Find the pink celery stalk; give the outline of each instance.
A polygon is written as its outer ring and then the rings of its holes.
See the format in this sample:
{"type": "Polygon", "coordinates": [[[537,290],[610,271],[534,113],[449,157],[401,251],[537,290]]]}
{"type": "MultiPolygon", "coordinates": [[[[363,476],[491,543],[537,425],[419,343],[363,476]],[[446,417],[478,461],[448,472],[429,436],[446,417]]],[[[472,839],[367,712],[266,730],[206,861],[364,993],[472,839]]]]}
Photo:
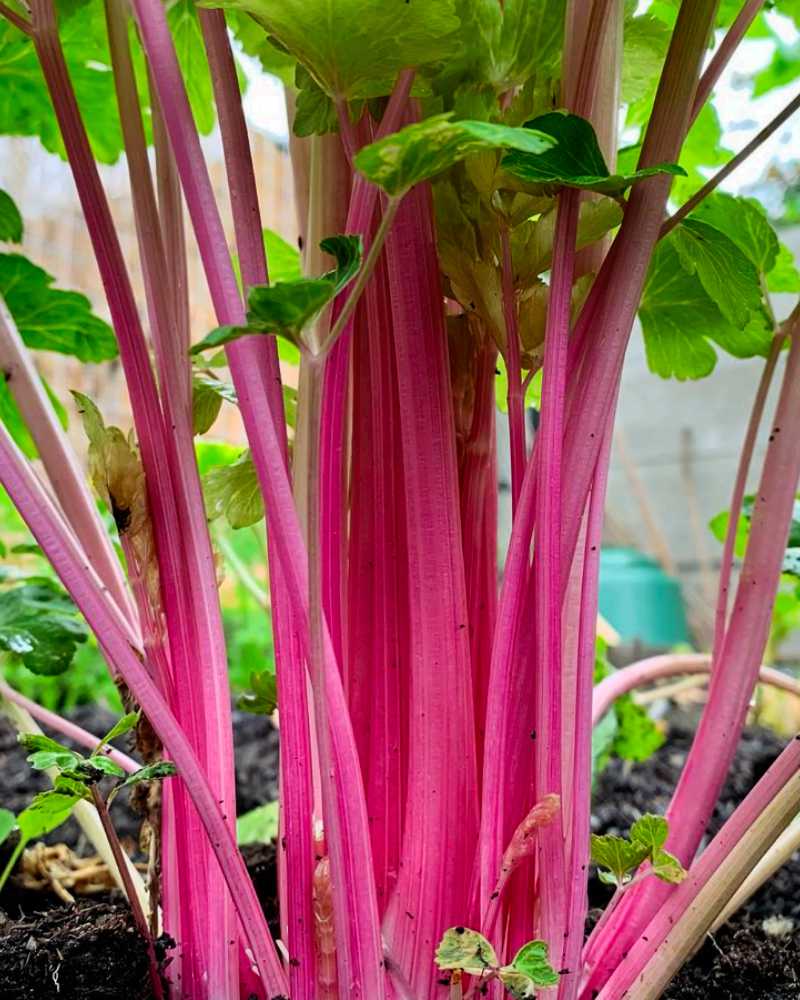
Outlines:
{"type": "Polygon", "coordinates": [[[520,345],[517,305],[513,282],[513,267],[509,231],[504,225],[500,233],[502,258],[501,263],[503,310],[506,340],[505,360],[507,379],[507,399],[512,485],[512,512],[516,510],[522,485],[527,453],[524,395],[521,378],[520,345]]]}
{"type": "MultiPolygon", "coordinates": [[[[70,739],[79,745],[94,751],[100,743],[100,739],[79,726],[30,700],[0,680],[0,696],[24,709],[36,720],[56,732],[70,739]]],[[[140,765],[126,754],[109,746],[104,753],[129,774],[140,769],[140,765]]]]}
{"type": "Polygon", "coordinates": [[[477,793],[473,705],[453,423],[443,299],[439,281],[429,186],[421,185],[404,197],[386,244],[392,302],[406,499],[411,691],[409,713],[408,788],[400,872],[397,887],[386,913],[385,930],[390,952],[418,995],[433,996],[437,974],[432,955],[446,927],[463,919],[468,903],[469,878],[476,843],[477,793]]]}
{"type": "Polygon", "coordinates": [[[497,531],[497,486],[494,376],[497,350],[484,330],[476,334],[471,332],[466,337],[469,354],[463,362],[458,361],[458,347],[451,343],[451,367],[457,384],[460,375],[468,383],[464,389],[467,398],[465,422],[459,446],[459,487],[464,561],[470,637],[470,659],[472,667],[475,714],[476,752],[479,779],[482,768],[492,642],[496,620],[498,584],[497,531]]]}
{"type": "MultiPolygon", "coordinates": [[[[706,675],[712,672],[712,657],[707,654],[663,654],[639,661],[614,672],[595,686],[593,690],[592,713],[592,726],[596,725],[619,697],[635,689],[662,679],[688,675],[706,675]]],[[[781,690],[800,696],[800,683],[781,671],[767,666],[762,666],[759,671],[759,682],[781,690]]]]}
{"type": "MultiPolygon", "coordinates": [[[[371,870],[370,845],[362,782],[352,730],[347,717],[340,675],[327,632],[323,629],[325,696],[328,700],[332,760],[322,762],[333,781],[324,783],[335,804],[326,817],[334,887],[340,980],[348,983],[354,995],[379,998],[383,994],[384,979],[374,882],[371,870]]],[[[155,0],[135,0],[136,13],[158,91],[218,319],[222,323],[242,324],[244,315],[211,185],[163,10],[155,0]]],[[[250,337],[229,345],[227,353],[260,482],[273,527],[273,539],[292,605],[298,615],[306,657],[311,655],[308,627],[309,591],[305,548],[292,498],[283,454],[269,401],[268,375],[263,366],[255,364],[250,337]]]]}
{"type": "Polygon", "coordinates": [[[767,398],[784,340],[783,336],[775,336],[759,384],[746,431],[730,505],[729,520],[722,552],[715,620],[713,651],[715,660],[720,656],[724,639],[728,613],[728,598],[734,559],[734,549],[746,486],[754,449],[767,398]]]}
{"type": "MultiPolygon", "coordinates": [[[[538,475],[535,520],[537,526],[534,550],[532,582],[535,588],[535,618],[533,627],[537,637],[536,664],[534,679],[537,736],[535,759],[535,800],[551,794],[563,797],[562,724],[562,595],[563,591],[560,520],[565,393],[568,342],[578,214],[580,195],[576,190],[560,194],[554,242],[554,253],[546,327],[541,423],[538,433],[538,475]]],[[[562,945],[565,931],[567,896],[563,817],[560,810],[551,823],[541,830],[537,843],[537,859],[539,865],[537,935],[547,941],[554,955],[562,945]]]]}
{"type": "MultiPolygon", "coordinates": [[[[179,523],[184,540],[185,572],[196,638],[193,649],[203,649],[202,668],[192,677],[177,665],[173,684],[174,710],[188,731],[199,728],[195,738],[213,786],[219,789],[223,806],[233,830],[235,812],[229,682],[216,579],[216,568],[210,541],[194,451],[192,419],[191,369],[188,358],[189,336],[188,326],[178,322],[163,275],[169,275],[128,41],[128,20],[122,8],[107,2],[106,13],[116,89],[128,163],[151,332],[154,341],[165,420],[173,433],[166,438],[179,523]]],[[[185,871],[192,841],[204,842],[201,828],[185,798],[175,804],[182,815],[176,852],[165,851],[165,865],[177,864],[180,884],[194,884],[194,892],[181,891],[165,895],[165,925],[173,930],[174,902],[181,912],[178,919],[183,939],[180,961],[181,988],[187,996],[207,988],[212,993],[233,987],[235,971],[230,955],[226,957],[219,943],[229,940],[231,953],[235,944],[234,915],[230,902],[221,891],[221,881],[214,869],[194,864],[191,872],[185,871]],[[218,909],[204,911],[197,902],[210,894],[223,896],[218,909]],[[187,930],[193,924],[206,939],[195,944],[196,934],[187,930]],[[207,987],[204,964],[210,962],[207,987]],[[211,919],[204,921],[201,914],[208,913],[211,919]]]]}
{"type": "Polygon", "coordinates": [[[128,686],[171,757],[200,817],[246,932],[263,981],[274,993],[286,992],[286,979],[267,929],[258,900],[218,801],[184,732],[112,613],[79,547],[70,535],[61,528],[58,512],[4,428],[0,425],[0,473],[3,485],[61,580],[128,686]]]}
{"type": "Polygon", "coordinates": [[[691,946],[701,939],[754,864],[796,814],[800,803],[800,739],[795,738],[784,750],[735,811],[690,870],[686,879],[676,887],[618,965],[600,995],[603,1000],[617,1000],[624,996],[657,997],[687,956],[691,946]],[[681,918],[690,913],[707,885],[723,872],[727,884],[716,894],[691,938],[682,942],[684,950],[676,952],[669,943],[681,933],[681,918]],[[750,830],[757,826],[759,819],[774,801],[779,807],[779,813],[763,832],[764,840],[756,844],[752,854],[743,857],[739,849],[750,830]],[[779,802],[782,792],[789,792],[785,806],[779,802]],[[635,993],[630,991],[638,983],[635,993]]]}
{"type": "MultiPolygon", "coordinates": [[[[283,936],[290,956],[289,975],[290,994],[298,1000],[314,1000],[315,982],[314,955],[312,803],[311,754],[306,683],[301,650],[292,627],[292,609],[269,532],[272,613],[280,709],[281,773],[281,868],[291,870],[291,878],[283,877],[282,910],[283,936]]],[[[269,281],[251,151],[242,109],[240,92],[223,12],[202,10],[199,14],[211,71],[226,162],[233,217],[244,289],[269,281]]],[[[263,338],[252,346],[271,382],[268,400],[276,427],[286,427],[276,344],[272,338],[263,338]]],[[[279,436],[285,464],[289,468],[285,431],[279,436]]]]}
{"type": "Polygon", "coordinates": [[[353,354],[352,457],[346,648],[346,669],[348,701],[364,774],[379,908],[383,914],[399,871],[406,780],[408,688],[407,680],[408,588],[405,567],[405,528],[404,489],[396,371],[392,345],[393,326],[387,267],[382,258],[365,292],[364,307],[356,310],[353,354]]]}
{"type": "Polygon", "coordinates": [[[14,398],[35,443],[50,484],[66,517],[120,610],[130,620],[132,627],[136,628],[136,612],[126,585],[120,564],[114,552],[72,448],[47,396],[30,355],[25,348],[14,321],[0,296],[0,362],[6,384],[14,398]]]}
{"type": "MultiPolygon", "coordinates": [[[[712,675],[708,699],[667,816],[671,831],[667,846],[685,864],[690,862],[700,842],[734,754],[761,663],[780,574],[800,471],[800,441],[785,429],[800,426],[800,344],[793,337],[753,513],[751,532],[730,622],[712,675]]],[[[645,880],[628,893],[588,958],[594,966],[590,980],[590,988],[603,984],[628,947],[670,893],[670,886],[652,886],[653,880],[645,880]]],[[[788,334],[798,329],[798,317],[794,318],[788,334]]]]}
{"type": "MultiPolygon", "coordinates": [[[[342,598],[346,592],[346,574],[344,559],[346,537],[347,453],[345,439],[352,331],[352,316],[328,354],[325,364],[321,422],[323,432],[320,457],[322,574],[322,589],[325,612],[338,661],[344,666],[346,658],[342,655],[344,646],[343,629],[347,614],[342,598]]],[[[344,231],[362,236],[366,256],[374,234],[373,218],[378,201],[378,189],[357,174],[353,179],[344,231]]],[[[414,76],[414,69],[400,72],[375,137],[381,138],[397,129],[407,102],[414,76]]],[[[371,142],[372,123],[365,115],[353,135],[371,142]]],[[[336,318],[343,301],[351,293],[349,288],[337,301],[331,317],[336,318]]],[[[327,173],[331,174],[331,163],[326,163],[327,173]]]]}

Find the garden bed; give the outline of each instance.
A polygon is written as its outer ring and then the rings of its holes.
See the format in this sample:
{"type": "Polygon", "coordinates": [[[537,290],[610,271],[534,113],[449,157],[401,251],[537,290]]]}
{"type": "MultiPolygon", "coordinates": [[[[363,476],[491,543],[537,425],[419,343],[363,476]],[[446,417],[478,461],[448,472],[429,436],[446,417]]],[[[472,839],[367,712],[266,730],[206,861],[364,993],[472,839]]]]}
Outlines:
{"type": "MultiPolygon", "coordinates": [[[[52,893],[21,891],[11,884],[0,898],[0,995],[6,1000],[66,1000],[70,998],[143,1000],[150,996],[145,949],[135,933],[126,905],[115,892],[66,906],[52,893]]],[[[800,996],[800,858],[794,858],[731,921],[708,941],[667,990],[665,1000],[728,1000],[794,1000],[800,996]]],[[[598,783],[592,829],[598,833],[624,833],[642,812],[664,813],[689,745],[689,729],[679,723],[673,725],[666,743],[649,761],[636,765],[613,760],[598,783]]],[[[240,813],[260,804],[263,789],[277,793],[277,734],[267,719],[238,714],[234,720],[237,755],[237,796],[240,813]]],[[[765,729],[746,729],[731,775],[712,819],[711,831],[715,833],[782,748],[782,741],[765,729]]],[[[30,771],[10,729],[0,720],[0,806],[20,810],[48,780],[42,774],[30,771]]],[[[242,850],[273,933],[277,930],[275,853],[271,846],[250,845],[242,850]]],[[[79,709],[75,719],[91,731],[102,732],[114,719],[99,709],[79,709]]],[[[114,806],[114,820],[120,833],[134,842],[138,819],[122,802],[114,806]]],[[[70,823],[48,838],[52,843],[65,843],[80,852],[84,849],[77,824],[70,823]]],[[[594,878],[590,884],[590,905],[600,908],[607,899],[607,888],[594,878]]]]}

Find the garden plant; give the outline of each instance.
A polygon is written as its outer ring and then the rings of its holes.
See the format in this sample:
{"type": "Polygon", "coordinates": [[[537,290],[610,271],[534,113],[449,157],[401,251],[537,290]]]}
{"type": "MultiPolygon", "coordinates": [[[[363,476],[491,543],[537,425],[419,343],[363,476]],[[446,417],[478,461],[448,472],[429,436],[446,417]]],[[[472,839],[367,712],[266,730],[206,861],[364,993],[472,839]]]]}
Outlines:
{"type": "MultiPolygon", "coordinates": [[[[798,3],[721,0],[284,0],[103,0],[1,0],[0,131],[35,136],[68,162],[107,299],[111,328],[16,249],[27,210],[0,192],[0,364],[0,481],[51,569],[0,577],[0,649],[40,675],[67,670],[90,629],[120,694],[145,767],[151,856],[145,895],[122,877],[144,936],[164,930],[176,944],[153,993],[191,999],[418,1000],[471,997],[657,998],[800,809],[800,740],[792,740],[711,843],[703,841],[762,667],[776,591],[797,564],[795,503],[800,467],[800,309],[778,323],[769,293],[800,290],[800,277],[759,203],[718,191],[718,185],[797,110],[797,97],[739,154],[724,152],[711,94],[746,33],[771,31],[764,7],[800,20],[798,3]],[[713,645],[701,668],[694,657],[641,662],[603,680],[606,702],[655,677],[710,668],[709,696],[666,816],[643,815],[624,837],[590,837],[599,560],[611,441],[623,363],[637,312],[655,376],[696,380],[712,372],[718,350],[764,361],[726,522],[713,645]],[[278,711],[280,738],[280,940],[273,940],[236,845],[231,703],[214,522],[240,528],[266,518],[273,662],[251,663],[251,708],[278,711]],[[235,53],[243,50],[285,80],[299,237],[297,249],[263,228],[235,53]],[[70,404],[85,428],[86,455],[76,456],[62,427],[63,406],[35,373],[34,350],[71,352],[88,365],[120,356],[130,404],[130,427],[109,426],[96,402],[76,392],[70,404]],[[97,166],[126,154],[144,295],[137,299],[97,166]],[[197,455],[222,405],[239,407],[249,447],[200,475],[197,455]],[[497,584],[497,396],[509,429],[513,530],[497,584]],[[218,326],[193,330],[186,246],[196,240],[218,326]],[[216,119],[224,152],[229,199],[217,204],[200,138],[216,119]],[[585,935],[591,862],[616,891],[588,939],[585,935]],[[768,438],[755,494],[744,500],[754,445],[768,438]],[[532,448],[526,442],[525,401],[536,397],[541,419],[532,448]],[[781,379],[775,414],[765,414],[768,388],[781,379]]],[[[125,773],[98,742],[85,757],[29,732],[33,766],[52,770],[61,810],[96,806],[121,876],[126,870],[99,781],[125,773]]],[[[39,828],[20,815],[20,837],[39,828]]]]}

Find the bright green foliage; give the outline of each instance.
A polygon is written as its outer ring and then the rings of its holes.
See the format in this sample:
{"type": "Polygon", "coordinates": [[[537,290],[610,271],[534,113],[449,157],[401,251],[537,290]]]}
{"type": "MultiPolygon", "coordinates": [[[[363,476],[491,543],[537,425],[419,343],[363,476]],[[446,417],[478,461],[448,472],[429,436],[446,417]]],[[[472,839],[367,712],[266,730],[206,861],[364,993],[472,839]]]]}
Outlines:
{"type": "Polygon", "coordinates": [[[479,981],[485,983],[497,977],[511,997],[520,1000],[535,997],[538,989],[559,984],[559,976],[548,961],[548,947],[544,941],[537,940],[529,942],[520,949],[511,963],[500,967],[497,956],[490,942],[480,933],[464,927],[454,927],[446,931],[436,950],[435,959],[437,966],[444,971],[460,971],[473,976],[479,977],[479,981]]]}
{"type": "Polygon", "coordinates": [[[0,845],[2,845],[16,826],[16,818],[10,810],[2,808],[0,811],[0,845]]]}
{"type": "MultiPolygon", "coordinates": [[[[800,495],[795,501],[782,569],[783,574],[800,579],[800,495]]],[[[734,554],[739,558],[743,558],[746,550],[756,499],[752,494],[744,498],[737,528],[734,550],[734,554]]],[[[710,522],[709,526],[715,537],[722,543],[726,538],[730,516],[728,510],[718,513],[710,522]]]]}
{"type": "MultiPolygon", "coordinates": [[[[664,735],[643,708],[635,703],[631,694],[627,693],[616,699],[613,706],[594,727],[592,737],[593,775],[597,775],[604,769],[612,756],[635,762],[640,762],[650,757],[664,742],[664,735]]],[[[595,663],[594,680],[595,685],[615,671],[606,658],[604,644],[599,640],[595,663]]]]}
{"type": "Polygon", "coordinates": [[[452,52],[459,23],[455,15],[453,0],[429,0],[425,3],[406,3],[402,0],[308,0],[229,0],[222,5],[229,10],[240,10],[253,14],[274,41],[301,62],[329,97],[348,99],[381,96],[389,93],[398,72],[405,67],[416,67],[445,58],[452,52]]]}
{"type": "MultiPolygon", "coordinates": [[[[746,285],[736,291],[717,280],[713,270],[713,255],[706,253],[693,264],[691,254],[700,247],[694,237],[679,237],[680,254],[672,233],[658,245],[653,257],[639,310],[649,367],[653,372],[665,378],[673,376],[681,380],[701,378],[711,373],[717,361],[712,341],[737,358],[767,354],[772,338],[772,331],[766,314],[760,309],[747,313],[747,303],[756,304],[757,284],[753,284],[755,270],[750,266],[737,271],[746,285]],[[731,321],[729,315],[746,316],[743,326],[731,321]]],[[[724,234],[718,233],[715,244],[723,246],[740,264],[749,265],[745,257],[724,234]]]]}
{"type": "Polygon", "coordinates": [[[301,345],[302,333],[318,316],[324,306],[355,277],[361,262],[361,238],[357,236],[334,236],[321,241],[320,248],[336,258],[337,267],[317,278],[304,278],[268,285],[253,286],[248,295],[247,323],[243,326],[220,326],[191,348],[191,353],[195,354],[213,347],[219,347],[249,333],[274,334],[286,339],[297,347],[301,345]]]}
{"type": "Polygon", "coordinates": [[[652,94],[657,83],[661,71],[671,35],[670,31],[663,21],[649,14],[626,18],[624,25],[624,45],[621,86],[621,100],[629,104],[652,94]]]}
{"type": "Polygon", "coordinates": [[[274,670],[265,670],[250,673],[250,688],[240,694],[237,700],[237,707],[253,714],[270,714],[275,710],[277,703],[277,685],[274,670]]]}
{"type": "Polygon", "coordinates": [[[29,348],[54,351],[74,356],[85,362],[98,362],[115,358],[118,352],[115,338],[109,325],[93,314],[89,300],[80,293],[53,288],[53,277],[20,254],[0,254],[0,293],[4,298],[24,342],[29,348]]]}
{"type": "Polygon", "coordinates": [[[177,774],[177,770],[174,764],[170,761],[158,761],[139,769],[126,777],[119,787],[120,788],[130,787],[144,781],[162,780],[177,774]]]}
{"type": "Polygon", "coordinates": [[[279,804],[276,800],[257,807],[238,817],[236,823],[237,844],[242,845],[256,843],[268,843],[277,837],[278,832],[279,804]]]}
{"type": "Polygon", "coordinates": [[[195,434],[204,434],[210,429],[219,414],[223,401],[227,401],[235,405],[237,401],[236,392],[232,385],[218,378],[207,371],[195,370],[192,377],[192,403],[193,429],[195,434]]]}
{"type": "Polygon", "coordinates": [[[204,134],[210,133],[214,126],[215,119],[213,91],[202,35],[194,3],[190,0],[174,0],[167,12],[167,18],[194,118],[199,131],[204,134]]]}
{"type": "Polygon", "coordinates": [[[23,221],[18,209],[12,198],[4,191],[0,189],[0,241],[17,243],[21,242],[23,234],[23,221]]]}
{"type": "Polygon", "coordinates": [[[132,731],[137,725],[140,719],[141,713],[138,711],[124,714],[105,735],[100,742],[97,749],[98,751],[109,744],[115,739],[132,731]]]}
{"type": "Polygon", "coordinates": [[[502,168],[529,184],[549,192],[562,186],[579,188],[605,194],[618,195],[637,181],[659,174],[682,175],[683,169],[673,164],[663,164],[634,171],[628,174],[610,174],[591,124],[578,116],[559,112],[551,112],[529,121],[525,126],[552,137],[555,145],[537,156],[515,150],[506,154],[502,162],[502,168]]]}
{"type": "Polygon", "coordinates": [[[706,223],[690,217],[674,230],[672,241],[682,267],[688,274],[697,276],[704,290],[717,305],[725,318],[733,324],[742,327],[761,306],[761,295],[756,268],[734,242],[721,231],[706,223]]]}
{"type": "Polygon", "coordinates": [[[553,140],[534,128],[516,128],[479,121],[461,120],[455,122],[449,113],[432,117],[411,125],[364,148],[355,156],[355,164],[360,172],[391,195],[400,195],[416,184],[440,174],[468,156],[497,149],[517,149],[531,155],[542,153],[553,145],[553,140]]]}
{"type": "Polygon", "coordinates": [[[299,250],[283,239],[280,235],[266,227],[263,231],[264,246],[267,258],[268,269],[271,282],[288,282],[296,280],[302,277],[302,264],[299,250]]]}
{"type": "Polygon", "coordinates": [[[449,971],[460,970],[468,974],[479,976],[498,967],[497,956],[490,942],[478,932],[462,927],[455,927],[446,931],[436,950],[435,959],[437,965],[440,969],[449,971]]]}
{"type": "Polygon", "coordinates": [[[28,669],[37,674],[52,675],[61,673],[69,667],[78,645],[86,641],[88,630],[68,595],[55,583],[43,578],[33,582],[25,583],[0,592],[0,648],[24,664],[28,669]]]}
{"type": "Polygon", "coordinates": [[[645,861],[650,861],[649,872],[663,881],[674,883],[682,881],[686,873],[679,861],[663,848],[668,836],[668,826],[665,818],[646,813],[631,826],[629,839],[612,835],[591,835],[591,858],[600,870],[598,875],[602,880],[621,887],[630,881],[636,869],[645,861]]]}
{"type": "Polygon", "coordinates": [[[254,524],[264,517],[264,506],[257,475],[249,450],[244,450],[236,461],[211,469],[203,478],[203,492],[209,521],[224,515],[232,528],[239,528],[254,524]]]}
{"type": "Polygon", "coordinates": [[[75,805],[83,796],[69,790],[63,786],[37,794],[29,806],[17,816],[17,823],[21,837],[25,842],[45,836],[66,821],[75,805]]]}
{"type": "Polygon", "coordinates": [[[242,11],[228,10],[226,19],[236,39],[241,45],[244,52],[251,57],[257,58],[265,71],[280,78],[284,85],[291,86],[294,81],[296,61],[291,55],[271,43],[263,27],[250,15],[242,11]]]}

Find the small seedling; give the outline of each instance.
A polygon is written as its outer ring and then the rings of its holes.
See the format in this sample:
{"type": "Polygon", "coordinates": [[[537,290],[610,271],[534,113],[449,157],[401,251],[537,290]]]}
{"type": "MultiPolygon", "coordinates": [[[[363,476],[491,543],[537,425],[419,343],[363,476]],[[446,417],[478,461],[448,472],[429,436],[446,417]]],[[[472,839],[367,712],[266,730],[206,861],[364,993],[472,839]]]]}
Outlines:
{"type": "Polygon", "coordinates": [[[683,880],[687,874],[679,860],[663,848],[668,836],[669,831],[666,819],[650,814],[645,814],[631,826],[629,838],[610,835],[591,835],[591,856],[598,869],[598,877],[604,882],[622,889],[633,883],[636,870],[645,862],[649,862],[648,867],[642,871],[642,876],[651,874],[665,882],[676,884],[683,880]]]}
{"type": "Polygon", "coordinates": [[[479,932],[459,926],[446,931],[437,948],[435,959],[438,968],[451,973],[451,984],[460,987],[461,975],[466,974],[475,977],[478,985],[483,986],[494,980],[499,980],[509,995],[516,1000],[535,997],[538,989],[558,985],[559,975],[549,963],[547,943],[537,940],[529,942],[518,951],[512,962],[502,966],[491,943],[479,932]]]}

